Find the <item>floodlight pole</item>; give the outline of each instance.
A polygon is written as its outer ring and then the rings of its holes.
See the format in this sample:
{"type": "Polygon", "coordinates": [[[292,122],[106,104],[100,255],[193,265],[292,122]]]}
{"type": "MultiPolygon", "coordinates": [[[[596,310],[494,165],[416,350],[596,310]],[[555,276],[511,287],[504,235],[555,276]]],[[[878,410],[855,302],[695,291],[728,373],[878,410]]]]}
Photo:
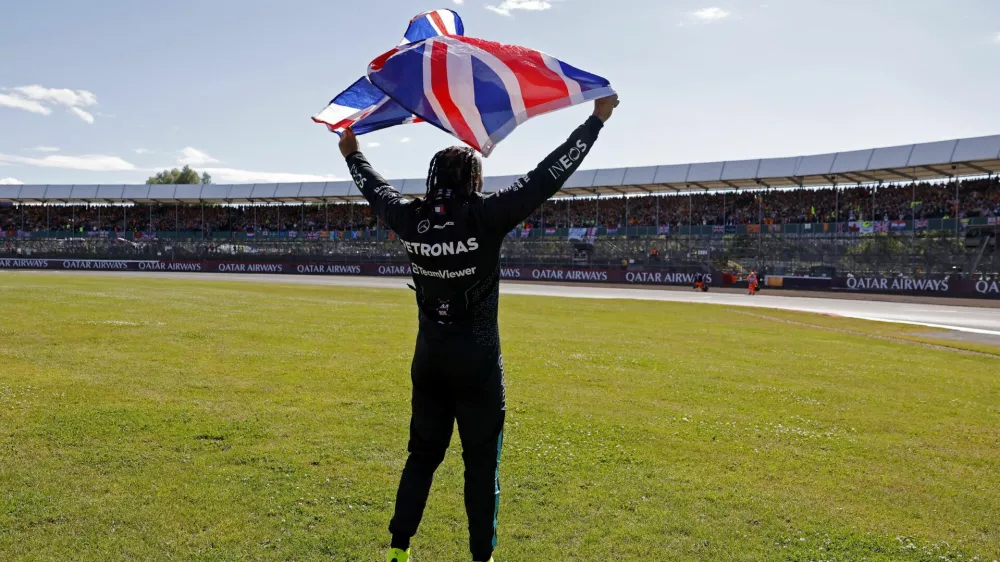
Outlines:
{"type": "Polygon", "coordinates": [[[835,194],[835,238],[839,238],[839,233],[840,229],[839,224],[840,223],[839,216],[839,192],[838,187],[836,182],[834,182],[833,187],[835,194]]]}
{"type": "Polygon", "coordinates": [[[758,267],[762,262],[762,235],[761,230],[762,224],[762,207],[763,193],[758,196],[759,209],[758,224],[757,229],[758,237],[758,267]]]}
{"type": "Polygon", "coordinates": [[[625,202],[625,233],[626,237],[628,236],[629,224],[629,213],[628,200],[627,195],[624,196],[625,202]]]}
{"type": "Polygon", "coordinates": [[[959,239],[958,241],[959,233],[960,209],[960,203],[959,184],[955,176],[951,176],[951,180],[955,182],[955,227],[956,245],[959,245],[959,239]]]}
{"type": "Polygon", "coordinates": [[[597,194],[595,224],[595,228],[599,228],[600,221],[599,216],[599,203],[600,195],[599,193],[597,194]]]}
{"type": "Polygon", "coordinates": [[[689,222],[688,220],[689,236],[691,233],[691,227],[693,204],[693,197],[691,192],[689,190],[689,222]]]}
{"type": "Polygon", "coordinates": [[[659,207],[660,195],[654,195],[656,206],[655,225],[657,229],[657,234],[659,234],[659,207]]]}
{"type": "Polygon", "coordinates": [[[876,211],[876,192],[878,185],[872,187],[872,220],[873,222],[877,220],[876,211]]]}

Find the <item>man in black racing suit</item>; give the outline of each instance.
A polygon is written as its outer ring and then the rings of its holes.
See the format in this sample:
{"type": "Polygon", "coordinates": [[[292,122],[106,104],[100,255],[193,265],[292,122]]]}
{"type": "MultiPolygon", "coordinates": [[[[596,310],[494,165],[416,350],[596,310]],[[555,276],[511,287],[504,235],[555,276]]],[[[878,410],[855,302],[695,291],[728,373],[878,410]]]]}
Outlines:
{"type": "Polygon", "coordinates": [[[490,561],[495,546],[499,498],[499,463],[505,414],[504,371],[497,323],[500,249],[507,234],[559,190],[591,150],[601,128],[618,104],[617,96],[596,100],[594,114],[532,171],[510,187],[492,195],[482,196],[481,160],[471,148],[453,147],[437,153],[428,172],[426,199],[407,201],[374,170],[360,151],[353,131],[346,131],[339,144],[354,181],[375,212],[399,237],[409,256],[419,312],[419,328],[411,371],[413,390],[408,459],[403,470],[390,527],[392,538],[389,561],[407,562],[410,539],[415,535],[427,500],[435,469],[442,462],[457,418],[465,468],[465,505],[469,521],[470,545],[473,561],[490,561]]]}

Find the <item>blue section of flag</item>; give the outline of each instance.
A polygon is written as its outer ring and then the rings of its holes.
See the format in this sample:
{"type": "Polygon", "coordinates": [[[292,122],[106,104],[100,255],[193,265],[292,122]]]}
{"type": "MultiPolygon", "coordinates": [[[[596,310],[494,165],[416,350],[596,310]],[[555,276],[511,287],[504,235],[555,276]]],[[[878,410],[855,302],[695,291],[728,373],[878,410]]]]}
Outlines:
{"type": "Polygon", "coordinates": [[[476,104],[480,111],[483,123],[488,131],[496,131],[515,118],[511,105],[509,95],[500,77],[484,63],[478,59],[472,58],[473,82],[476,104]]]}
{"type": "Polygon", "coordinates": [[[344,106],[361,110],[374,105],[383,100],[385,96],[383,92],[377,88],[365,77],[360,79],[353,84],[346,90],[333,99],[330,103],[335,103],[344,106]]]}

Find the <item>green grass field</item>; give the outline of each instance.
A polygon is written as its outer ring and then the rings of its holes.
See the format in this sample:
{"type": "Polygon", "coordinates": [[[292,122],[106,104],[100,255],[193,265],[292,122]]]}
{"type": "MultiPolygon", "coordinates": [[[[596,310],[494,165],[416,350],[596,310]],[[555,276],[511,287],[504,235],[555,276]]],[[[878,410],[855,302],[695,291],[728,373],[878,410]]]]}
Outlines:
{"type": "MultiPolygon", "coordinates": [[[[723,307],[630,301],[596,301],[503,296],[500,305],[509,405],[503,457],[498,562],[564,560],[919,561],[1000,559],[1000,359],[834,332],[839,320],[781,312],[780,318],[818,324],[815,329],[743,316],[723,307]]],[[[0,273],[0,561],[213,560],[384,560],[388,521],[404,456],[409,412],[408,368],[416,329],[411,292],[262,284],[0,273]]],[[[413,545],[416,562],[468,560],[466,524],[461,495],[462,465],[457,438],[437,475],[423,525],[413,545]]],[[[892,335],[896,327],[845,320],[847,328],[892,335]]]]}

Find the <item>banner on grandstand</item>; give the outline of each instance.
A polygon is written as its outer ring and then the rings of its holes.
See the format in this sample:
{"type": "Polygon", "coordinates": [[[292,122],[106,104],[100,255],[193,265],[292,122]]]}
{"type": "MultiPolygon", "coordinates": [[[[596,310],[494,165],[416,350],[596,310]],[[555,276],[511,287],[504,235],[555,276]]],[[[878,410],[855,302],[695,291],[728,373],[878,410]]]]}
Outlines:
{"type": "Polygon", "coordinates": [[[902,277],[859,276],[849,275],[846,277],[834,279],[833,289],[837,289],[861,292],[910,293],[948,293],[951,288],[951,282],[948,278],[931,279],[902,277]]]}
{"type": "Polygon", "coordinates": [[[1000,217],[988,217],[987,220],[987,225],[996,225],[1000,224],[1000,217]]]}
{"type": "Polygon", "coordinates": [[[738,226],[736,225],[726,225],[725,228],[725,233],[728,234],[736,234],[738,231],[738,226]]]}
{"type": "Polygon", "coordinates": [[[714,233],[725,233],[725,226],[721,225],[714,225],[712,231],[714,233]]]}
{"type": "Polygon", "coordinates": [[[749,234],[756,233],[760,233],[760,225],[758,224],[749,224],[751,225],[747,225],[747,233],[749,234]]]}
{"type": "Polygon", "coordinates": [[[923,219],[915,221],[915,229],[917,230],[921,230],[928,229],[929,227],[929,220],[925,219],[923,219]]]}
{"type": "MultiPolygon", "coordinates": [[[[339,275],[398,276],[413,276],[410,266],[405,264],[340,264],[276,261],[268,262],[203,261],[49,259],[0,259],[0,269],[40,269],[106,271],[151,271],[339,275]]],[[[832,287],[834,291],[932,295],[958,297],[975,297],[1000,299],[1000,281],[994,279],[960,280],[945,278],[916,279],[907,277],[849,276],[832,279],[832,287]]],[[[651,271],[636,271],[617,269],[512,267],[500,269],[502,279],[524,280],[655,285],[693,285],[697,274],[693,272],[681,272],[669,270],[651,271]]],[[[720,272],[705,273],[709,284],[718,285],[723,280],[720,272]]],[[[790,283],[791,278],[785,278],[783,288],[807,288],[790,283]]],[[[823,280],[817,282],[816,289],[825,285],[823,280]]]]}
{"type": "Polygon", "coordinates": [[[888,222],[884,221],[874,221],[873,226],[874,232],[879,233],[887,233],[889,230],[889,226],[888,222]]]}
{"type": "Polygon", "coordinates": [[[669,224],[665,224],[663,225],[659,225],[657,228],[657,233],[661,235],[669,234],[670,232],[670,226],[669,224]]]}
{"type": "Polygon", "coordinates": [[[557,230],[556,228],[552,227],[546,227],[544,230],[544,234],[547,235],[555,235],[557,230]]]}
{"type": "Polygon", "coordinates": [[[1000,281],[987,279],[971,280],[954,279],[947,277],[919,278],[903,277],[859,276],[850,275],[834,279],[833,289],[841,291],[894,294],[911,294],[931,296],[967,297],[1000,298],[1000,281]]]}
{"type": "Polygon", "coordinates": [[[617,225],[616,227],[607,227],[606,230],[606,234],[608,235],[612,235],[617,234],[618,230],[618,229],[617,225]]]}
{"type": "Polygon", "coordinates": [[[906,230],[907,226],[907,221],[901,220],[891,221],[891,231],[902,231],[906,230]]]}

